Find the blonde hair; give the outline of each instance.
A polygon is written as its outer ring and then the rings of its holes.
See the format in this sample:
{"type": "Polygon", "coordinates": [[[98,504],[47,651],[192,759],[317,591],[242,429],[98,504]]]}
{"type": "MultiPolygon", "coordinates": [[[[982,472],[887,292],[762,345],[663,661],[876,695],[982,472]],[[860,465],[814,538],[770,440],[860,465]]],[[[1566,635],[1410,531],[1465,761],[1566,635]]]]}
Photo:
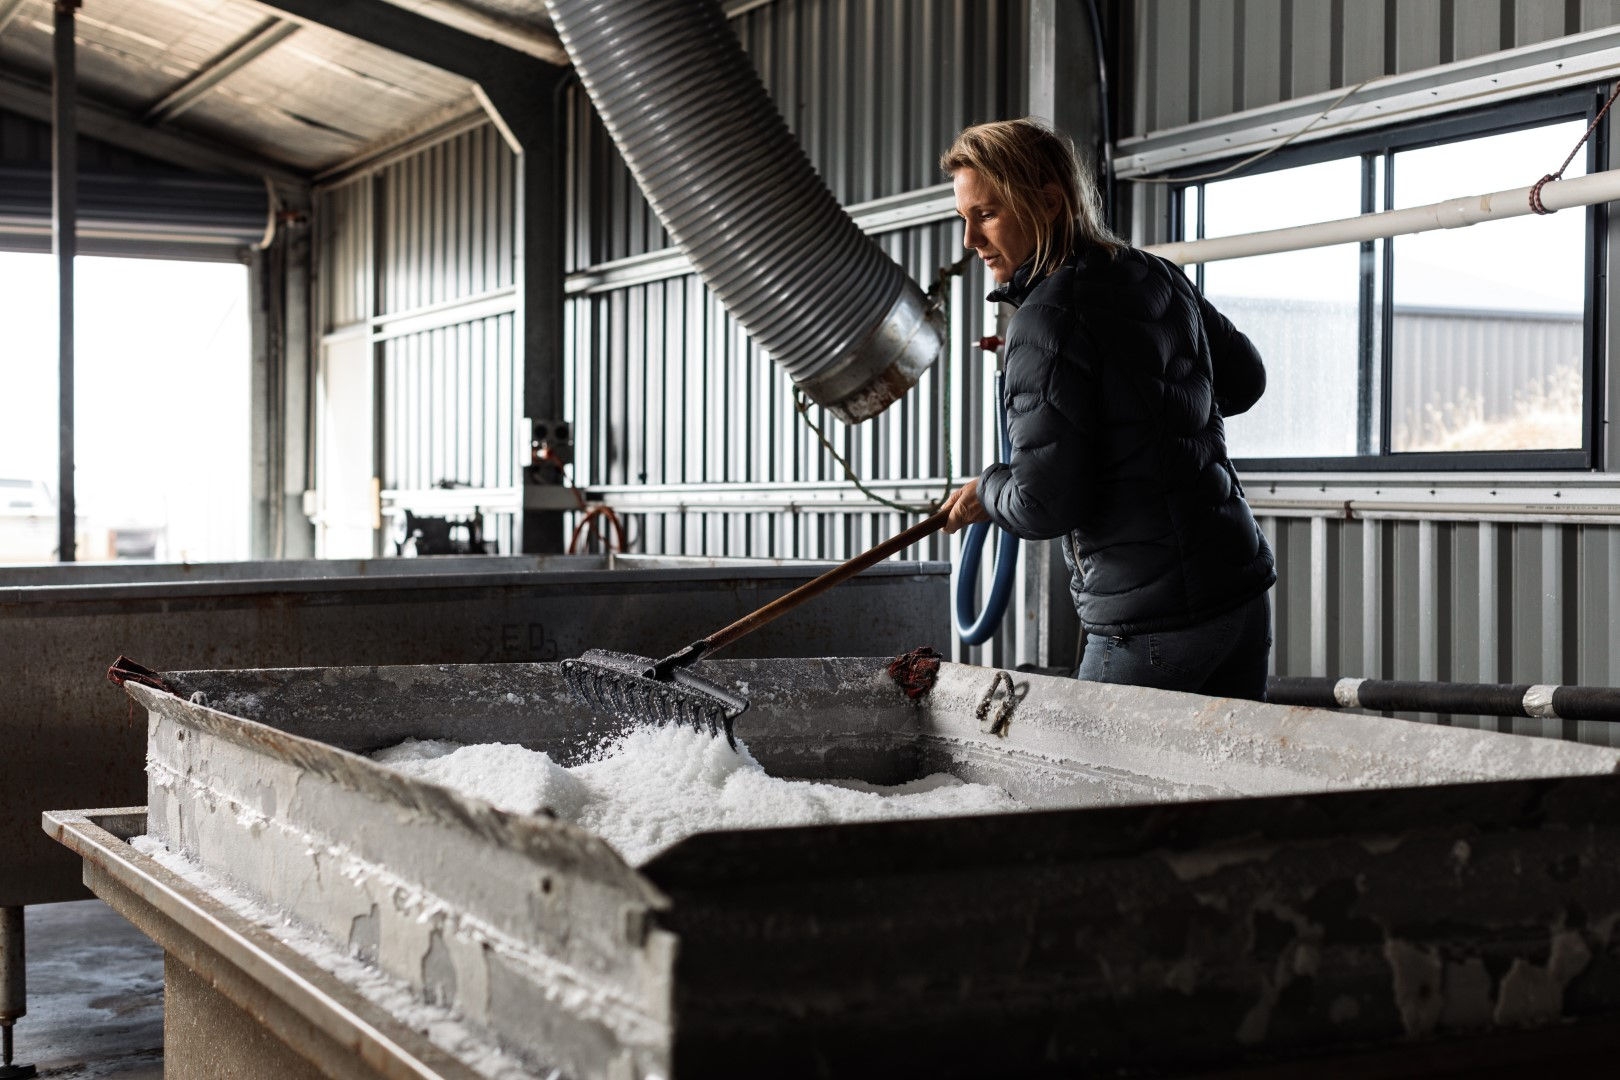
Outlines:
{"type": "Polygon", "coordinates": [[[999,202],[1035,235],[1033,280],[1055,270],[1082,241],[1103,248],[1113,255],[1126,246],[1104,223],[1098,190],[1083,168],[1071,140],[1056,133],[1035,117],[978,124],[964,129],[940,158],[940,167],[948,176],[970,167],[988,184],[999,202]],[[1044,202],[1049,184],[1059,192],[1059,212],[1049,219],[1044,202]]]}

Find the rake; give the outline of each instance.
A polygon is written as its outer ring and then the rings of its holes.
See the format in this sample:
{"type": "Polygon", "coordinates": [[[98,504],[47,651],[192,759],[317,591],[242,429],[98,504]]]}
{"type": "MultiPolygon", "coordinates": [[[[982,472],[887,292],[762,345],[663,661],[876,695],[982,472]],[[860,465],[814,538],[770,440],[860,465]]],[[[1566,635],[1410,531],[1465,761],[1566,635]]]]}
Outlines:
{"type": "Polygon", "coordinates": [[[687,670],[692,664],[768,623],[802,603],[938,531],[947,521],[949,511],[941,510],[895,536],[833,568],[710,635],[658,661],[632,654],[594,649],[561,664],[566,681],[577,698],[593,710],[633,721],[688,725],[716,736],[723,732],[734,749],[733,721],[749,707],[747,699],[687,670]]]}

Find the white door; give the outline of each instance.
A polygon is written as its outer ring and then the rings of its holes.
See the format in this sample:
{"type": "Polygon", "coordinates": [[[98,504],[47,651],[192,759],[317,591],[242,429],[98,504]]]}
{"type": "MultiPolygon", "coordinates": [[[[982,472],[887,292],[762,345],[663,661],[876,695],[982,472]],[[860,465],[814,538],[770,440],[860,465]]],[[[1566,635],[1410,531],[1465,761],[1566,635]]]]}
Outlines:
{"type": "Polygon", "coordinates": [[[375,395],[372,346],[365,333],[324,341],[317,402],[319,438],[317,450],[316,553],[322,558],[375,557],[380,529],[378,475],[375,457],[375,395]]]}

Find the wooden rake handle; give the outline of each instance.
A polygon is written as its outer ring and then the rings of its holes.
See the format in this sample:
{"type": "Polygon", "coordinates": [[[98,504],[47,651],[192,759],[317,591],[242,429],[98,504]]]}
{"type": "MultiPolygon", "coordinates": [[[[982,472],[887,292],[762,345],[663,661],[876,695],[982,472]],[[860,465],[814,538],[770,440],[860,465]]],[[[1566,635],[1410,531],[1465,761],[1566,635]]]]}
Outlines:
{"type": "Polygon", "coordinates": [[[655,669],[666,676],[669,669],[686,666],[700,658],[741,638],[808,600],[940,530],[948,520],[949,510],[940,510],[902,532],[837,566],[657,664],[655,669]]]}

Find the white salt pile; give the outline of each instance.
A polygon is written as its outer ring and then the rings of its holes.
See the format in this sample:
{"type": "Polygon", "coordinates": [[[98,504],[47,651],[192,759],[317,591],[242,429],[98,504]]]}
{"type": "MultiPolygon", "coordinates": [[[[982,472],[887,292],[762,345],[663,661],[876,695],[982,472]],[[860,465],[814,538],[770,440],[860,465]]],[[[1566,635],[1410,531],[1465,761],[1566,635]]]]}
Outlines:
{"type": "Polygon", "coordinates": [[[441,740],[410,740],[374,754],[373,758],[403,772],[486,800],[511,812],[534,813],[544,808],[605,838],[632,864],[640,864],[684,837],[703,831],[990,813],[1024,808],[999,787],[966,783],[945,773],[889,789],[854,781],[818,782],[786,780],[769,776],[740,740],[735,752],[722,740],[683,726],[635,728],[595,760],[566,770],[543,753],[508,744],[465,745],[441,740]]]}

